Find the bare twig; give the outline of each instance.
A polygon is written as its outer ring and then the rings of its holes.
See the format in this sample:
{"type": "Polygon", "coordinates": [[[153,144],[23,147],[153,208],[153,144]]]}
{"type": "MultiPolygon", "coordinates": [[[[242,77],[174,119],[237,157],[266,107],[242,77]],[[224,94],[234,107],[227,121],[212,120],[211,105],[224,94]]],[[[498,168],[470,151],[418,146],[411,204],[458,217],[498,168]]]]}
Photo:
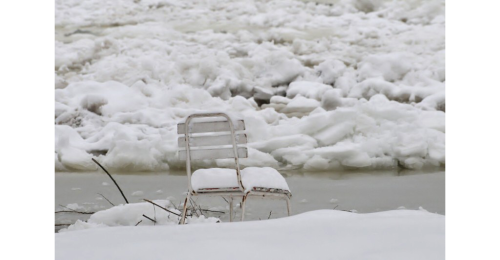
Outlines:
{"type": "Polygon", "coordinates": [[[75,210],[67,207],[60,204],[59,205],[59,206],[67,209],[71,211],[75,211],[75,210]]]}
{"type": "Polygon", "coordinates": [[[68,226],[73,224],[55,224],[55,226],[68,226]]]}
{"type": "Polygon", "coordinates": [[[335,209],[339,206],[337,204],[333,209],[335,209]]]}
{"type": "Polygon", "coordinates": [[[269,214],[268,219],[270,219],[272,213],[272,209],[269,214]]]}
{"type": "Polygon", "coordinates": [[[98,194],[111,204],[112,206],[116,206],[102,194],[100,193],[96,193],[98,194]]]}
{"type": "Polygon", "coordinates": [[[194,205],[192,198],[190,198],[190,201],[189,201],[191,205],[192,211],[194,208],[194,213],[199,217],[200,216],[197,212],[197,210],[195,206],[194,205]]]}
{"type": "Polygon", "coordinates": [[[146,199],[143,199],[143,200],[156,206],[168,212],[178,216],[180,217],[180,214],[179,214],[167,209],[166,208],[159,205],[150,200],[146,199]]]}
{"type": "Polygon", "coordinates": [[[146,218],[155,223],[156,223],[156,220],[152,219],[147,216],[143,214],[142,216],[146,218]]]}
{"type": "Polygon", "coordinates": [[[199,211],[200,209],[200,214],[204,216],[205,217],[206,217],[204,213],[203,215],[203,211],[201,211],[201,208],[199,204],[198,207],[199,211]]]}
{"type": "Polygon", "coordinates": [[[171,202],[169,203],[177,210],[178,210],[177,206],[175,204],[171,202]]]}
{"type": "Polygon", "coordinates": [[[156,224],[156,212],[155,207],[153,204],[154,214],[154,218],[156,224]]]}
{"type": "Polygon", "coordinates": [[[210,210],[206,209],[199,209],[206,212],[216,213],[220,213],[225,214],[225,212],[221,211],[210,210]]]}
{"type": "Polygon", "coordinates": [[[221,198],[223,198],[226,202],[226,203],[230,204],[227,200],[226,198],[225,200],[225,198],[221,196],[221,198]]]}
{"type": "Polygon", "coordinates": [[[84,212],[72,210],[67,210],[69,211],[57,211],[54,213],[71,213],[86,214],[93,214],[96,212],[84,212]]]}
{"type": "Polygon", "coordinates": [[[108,175],[114,183],[119,190],[121,194],[125,200],[127,204],[129,203],[123,192],[120,187],[108,171],[99,163],[93,158],[92,157],[92,161],[93,161],[108,175]]]}
{"type": "Polygon", "coordinates": [[[138,222],[137,222],[135,226],[137,226],[143,221],[141,220],[138,222]]]}
{"type": "Polygon", "coordinates": [[[201,215],[205,216],[205,214],[204,214],[202,209],[201,206],[196,204],[197,208],[198,206],[197,210],[199,210],[200,214],[201,215]]]}
{"type": "Polygon", "coordinates": [[[67,207],[60,204],[58,205],[64,208],[68,209],[68,211],[57,211],[54,213],[59,213],[70,212],[74,213],[87,214],[93,214],[96,212],[83,212],[72,209],[67,207]]]}
{"type": "MultiPolygon", "coordinates": [[[[193,208],[194,208],[196,214],[196,210],[199,210],[200,211],[200,215],[201,215],[205,216],[202,211],[201,207],[198,205],[197,204],[194,200],[194,199],[191,198],[191,203],[193,208]]],[[[199,216],[198,213],[197,215],[199,216]]]]}

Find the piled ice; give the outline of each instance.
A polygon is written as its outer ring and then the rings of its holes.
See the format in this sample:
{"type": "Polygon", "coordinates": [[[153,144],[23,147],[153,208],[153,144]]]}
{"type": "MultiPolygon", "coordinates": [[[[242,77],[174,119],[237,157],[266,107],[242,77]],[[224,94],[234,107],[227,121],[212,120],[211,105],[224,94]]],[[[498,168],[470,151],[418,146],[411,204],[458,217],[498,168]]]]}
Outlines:
{"type": "MultiPolygon", "coordinates": [[[[445,76],[444,1],[437,0],[373,1],[358,0],[306,1],[198,1],[158,0],[84,1],[56,0],[55,85],[55,170],[88,170],[97,169],[90,159],[94,155],[107,167],[118,170],[153,171],[184,166],[177,158],[177,141],[176,124],[190,113],[215,110],[239,113],[245,119],[249,140],[249,158],[241,161],[243,166],[263,166],[317,170],[344,168],[383,168],[402,167],[414,169],[445,164],[445,76]]],[[[227,161],[219,160],[217,166],[227,165],[227,161]]]]}

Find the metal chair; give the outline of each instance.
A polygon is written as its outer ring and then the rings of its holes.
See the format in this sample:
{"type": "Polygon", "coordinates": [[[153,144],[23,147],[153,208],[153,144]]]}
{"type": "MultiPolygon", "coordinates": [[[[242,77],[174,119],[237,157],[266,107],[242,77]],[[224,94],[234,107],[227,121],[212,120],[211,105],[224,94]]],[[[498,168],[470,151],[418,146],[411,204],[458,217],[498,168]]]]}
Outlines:
{"type": "Polygon", "coordinates": [[[288,216],[292,213],[290,203],[291,193],[285,180],[276,170],[268,167],[260,168],[251,166],[240,171],[239,158],[248,158],[247,141],[247,137],[244,132],[245,126],[243,119],[234,121],[225,113],[197,113],[186,117],[185,123],[177,124],[177,132],[181,135],[178,139],[180,160],[186,160],[186,168],[188,179],[188,193],[184,203],[180,224],[185,224],[188,203],[191,197],[204,195],[227,197],[230,205],[230,221],[233,221],[233,198],[241,197],[242,221],[244,220],[245,206],[248,197],[253,196],[282,199],[286,200],[288,216]],[[200,169],[191,174],[191,160],[221,159],[234,158],[235,162],[235,169],[216,168],[206,169],[200,169]],[[269,177],[270,183],[265,182],[269,177]],[[255,182],[256,178],[260,181],[255,182]]]}

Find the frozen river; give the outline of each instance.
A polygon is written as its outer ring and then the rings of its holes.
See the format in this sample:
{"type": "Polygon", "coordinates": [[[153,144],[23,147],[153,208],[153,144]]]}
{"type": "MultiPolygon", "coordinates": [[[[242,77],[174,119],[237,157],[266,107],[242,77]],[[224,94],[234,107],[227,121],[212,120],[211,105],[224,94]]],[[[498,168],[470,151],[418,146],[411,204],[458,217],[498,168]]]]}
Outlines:
{"type": "MultiPolygon", "coordinates": [[[[292,213],[296,214],[308,211],[320,209],[353,210],[361,213],[391,210],[401,207],[408,209],[417,209],[421,208],[434,213],[445,214],[445,173],[443,169],[439,171],[400,171],[356,172],[282,172],[286,179],[293,194],[292,203],[292,213]]],[[[107,175],[103,172],[85,173],[77,173],[57,172],[55,176],[55,204],[56,210],[64,210],[63,206],[75,207],[77,203],[79,211],[96,211],[108,208],[112,205],[104,199],[99,194],[103,195],[115,205],[125,203],[119,192],[107,175]]],[[[184,193],[187,189],[187,178],[185,172],[175,171],[157,173],[131,173],[121,174],[111,173],[124,192],[130,203],[139,202],[144,198],[153,200],[168,198],[176,204],[180,204],[184,197],[184,193]]],[[[285,202],[277,200],[266,201],[258,199],[251,199],[247,205],[245,220],[256,220],[286,216],[286,209],[285,202]]],[[[214,212],[212,216],[219,217],[224,221],[228,220],[227,203],[221,198],[196,197],[197,202],[202,208],[227,212],[224,214],[214,212]]],[[[77,218],[86,219],[90,215],[85,215],[70,213],[60,213],[56,215],[56,224],[67,223],[73,223],[77,218]]],[[[236,217],[239,217],[239,208],[236,212],[236,217]]]]}

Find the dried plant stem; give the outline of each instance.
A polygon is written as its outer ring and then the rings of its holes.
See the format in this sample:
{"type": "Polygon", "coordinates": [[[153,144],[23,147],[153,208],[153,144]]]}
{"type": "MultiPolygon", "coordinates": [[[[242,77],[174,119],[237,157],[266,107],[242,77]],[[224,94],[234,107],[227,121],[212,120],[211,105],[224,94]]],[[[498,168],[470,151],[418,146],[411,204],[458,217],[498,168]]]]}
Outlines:
{"type": "Polygon", "coordinates": [[[180,214],[179,214],[167,209],[167,208],[161,206],[157,204],[152,201],[147,199],[143,199],[143,200],[156,206],[172,214],[176,215],[180,217],[180,214]]]}
{"type": "Polygon", "coordinates": [[[86,214],[93,214],[96,212],[83,212],[72,209],[67,207],[60,204],[58,205],[64,208],[68,209],[68,211],[57,211],[54,213],[62,213],[66,212],[71,213],[69,212],[73,213],[86,214]]]}
{"type": "Polygon", "coordinates": [[[113,203],[102,194],[100,193],[96,193],[98,194],[111,204],[113,206],[115,206],[113,203]]]}
{"type": "Polygon", "coordinates": [[[71,213],[86,214],[93,214],[96,212],[84,212],[72,210],[67,210],[69,211],[57,211],[54,213],[71,213]]]}
{"type": "Polygon", "coordinates": [[[197,217],[201,216],[197,213],[197,210],[195,206],[194,205],[192,198],[190,198],[190,201],[189,201],[191,205],[192,210],[191,210],[192,212],[194,208],[194,212],[197,216],[197,217]]]}
{"type": "Polygon", "coordinates": [[[92,157],[92,161],[93,161],[108,175],[114,183],[119,190],[121,194],[125,200],[127,204],[129,203],[123,192],[120,187],[108,171],[99,163],[93,158],[92,157]]]}
{"type": "Polygon", "coordinates": [[[207,212],[218,213],[225,214],[225,212],[221,211],[210,210],[206,209],[201,209],[200,207],[200,210],[207,212]]]}
{"type": "Polygon", "coordinates": [[[157,222],[153,219],[152,219],[149,217],[143,214],[142,216],[146,218],[155,223],[157,222]]]}

